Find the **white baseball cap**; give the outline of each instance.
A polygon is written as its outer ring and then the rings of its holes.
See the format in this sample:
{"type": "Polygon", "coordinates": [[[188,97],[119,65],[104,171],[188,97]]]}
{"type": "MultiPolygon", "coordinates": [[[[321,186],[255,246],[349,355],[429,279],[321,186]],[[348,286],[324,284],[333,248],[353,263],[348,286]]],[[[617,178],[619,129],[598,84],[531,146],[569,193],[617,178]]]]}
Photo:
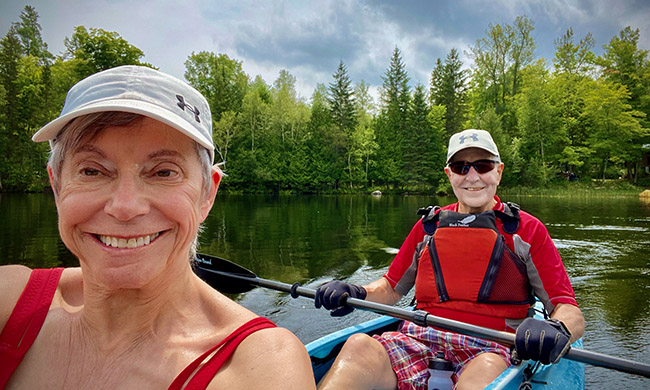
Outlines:
{"type": "Polygon", "coordinates": [[[453,157],[453,155],[462,150],[468,148],[479,148],[487,151],[499,159],[500,157],[498,149],[491,136],[490,133],[484,130],[471,129],[467,129],[452,135],[449,141],[447,157],[447,165],[453,157]]]}
{"type": "Polygon", "coordinates": [[[214,146],[212,138],[212,120],[209,106],[202,94],[185,82],[162,72],[143,66],[128,65],[113,68],[94,74],[80,81],[69,90],[60,116],[41,128],[31,139],[36,142],[50,141],[55,139],[63,127],[74,118],[88,114],[109,111],[116,111],[140,114],[157,120],[168,125],[186,135],[210,151],[211,161],[214,161],[214,146]]]}

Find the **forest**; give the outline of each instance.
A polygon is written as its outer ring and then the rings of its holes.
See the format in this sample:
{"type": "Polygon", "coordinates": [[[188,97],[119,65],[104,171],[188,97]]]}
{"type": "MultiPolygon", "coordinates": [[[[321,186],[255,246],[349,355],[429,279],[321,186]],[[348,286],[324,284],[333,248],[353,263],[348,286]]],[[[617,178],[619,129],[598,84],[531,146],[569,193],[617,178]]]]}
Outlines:
{"type": "MultiPolygon", "coordinates": [[[[638,186],[650,186],[648,159],[650,152],[650,66],[647,50],[638,49],[639,29],[628,25],[603,46],[602,56],[594,54],[595,42],[591,34],[576,38],[571,27],[554,40],[555,54],[551,60],[535,57],[534,20],[520,15],[510,25],[490,24],[466,53],[473,63],[464,64],[457,49],[451,49],[446,58],[433,60],[429,85],[412,85],[398,46],[387,59],[378,101],[374,101],[364,80],[353,82],[342,59],[330,78],[317,85],[309,100],[296,94],[296,78],[284,69],[272,83],[244,73],[242,62],[225,54],[206,51],[192,53],[185,61],[185,80],[204,94],[211,107],[217,160],[228,175],[221,188],[233,193],[362,193],[377,190],[393,193],[451,193],[443,171],[449,135],[466,128],[486,129],[493,135],[506,167],[501,184],[508,188],[543,188],[575,181],[593,183],[615,180],[638,186]]],[[[47,143],[34,144],[30,138],[40,127],[57,116],[63,106],[67,90],[78,81],[94,73],[124,64],[156,65],[142,62],[145,53],[114,32],[78,25],[64,43],[66,51],[54,56],[43,41],[36,8],[27,5],[0,42],[0,192],[39,192],[49,187],[46,168],[49,149],[47,143]]]]}

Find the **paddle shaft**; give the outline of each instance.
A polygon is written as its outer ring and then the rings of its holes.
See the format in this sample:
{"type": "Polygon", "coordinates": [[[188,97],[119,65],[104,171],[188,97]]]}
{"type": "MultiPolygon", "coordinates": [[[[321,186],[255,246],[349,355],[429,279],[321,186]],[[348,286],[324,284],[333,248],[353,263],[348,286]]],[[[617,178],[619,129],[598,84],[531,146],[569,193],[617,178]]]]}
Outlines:
{"type": "MultiPolygon", "coordinates": [[[[345,303],[352,307],[394,317],[413,322],[417,324],[431,326],[462,334],[485,339],[507,345],[514,345],[515,338],[514,334],[473,325],[432,315],[420,310],[414,311],[355,298],[348,298],[345,303]]],[[[581,349],[571,349],[562,357],[578,362],[643,376],[650,378],[650,365],[581,349]]],[[[213,270],[207,271],[231,278],[240,280],[250,284],[289,293],[294,297],[300,296],[315,299],[316,290],[295,284],[293,285],[263,278],[246,276],[213,270]]]]}

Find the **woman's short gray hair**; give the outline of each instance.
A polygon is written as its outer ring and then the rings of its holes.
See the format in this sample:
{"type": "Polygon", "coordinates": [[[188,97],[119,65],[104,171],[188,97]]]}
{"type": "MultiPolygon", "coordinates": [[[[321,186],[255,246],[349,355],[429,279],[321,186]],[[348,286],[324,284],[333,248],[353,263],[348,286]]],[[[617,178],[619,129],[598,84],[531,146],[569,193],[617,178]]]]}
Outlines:
{"type": "MultiPolygon", "coordinates": [[[[58,181],[66,156],[75,152],[85,143],[94,139],[106,128],[116,126],[126,126],[134,124],[143,119],[143,115],[125,112],[113,111],[102,112],[84,115],[76,118],[67,123],[51,143],[51,149],[48,164],[51,168],[54,191],[58,193],[58,181]]],[[[211,174],[211,162],[210,151],[193,141],[195,149],[201,165],[204,190],[208,193],[212,185],[211,174]]],[[[198,236],[202,229],[200,225],[190,249],[190,259],[195,258],[198,244],[198,236]]]]}

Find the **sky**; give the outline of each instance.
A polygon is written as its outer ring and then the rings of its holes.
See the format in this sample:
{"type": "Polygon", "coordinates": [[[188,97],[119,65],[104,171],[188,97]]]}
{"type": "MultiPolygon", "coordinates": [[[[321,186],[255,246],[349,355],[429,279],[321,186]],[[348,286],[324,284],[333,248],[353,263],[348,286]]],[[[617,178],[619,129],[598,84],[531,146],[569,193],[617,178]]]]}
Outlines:
{"type": "Polygon", "coordinates": [[[444,60],[452,48],[457,49],[466,68],[473,64],[468,54],[491,25],[513,24],[517,16],[525,15],[534,22],[535,55],[551,61],[554,55],[554,41],[573,27],[575,43],[591,32],[595,40],[594,53],[602,54],[602,47],[627,26],[640,30],[639,49],[650,50],[650,0],[501,0],[409,1],[331,0],[309,1],[237,0],[37,0],[27,1],[5,0],[0,2],[0,33],[4,36],[12,22],[18,22],[25,5],[32,5],[38,13],[43,38],[54,55],[64,52],[64,38],[72,35],[76,25],[113,31],[145,53],[143,60],[176,77],[184,78],[185,62],[191,54],[204,51],[222,54],[241,62],[244,70],[251,78],[260,75],[270,85],[283,69],[296,77],[296,88],[300,96],[308,101],[318,83],[330,84],[340,62],[344,62],[353,85],[363,81],[370,85],[370,93],[376,97],[395,47],[399,48],[412,87],[418,83],[428,86],[431,73],[437,58],[444,60]]]}

